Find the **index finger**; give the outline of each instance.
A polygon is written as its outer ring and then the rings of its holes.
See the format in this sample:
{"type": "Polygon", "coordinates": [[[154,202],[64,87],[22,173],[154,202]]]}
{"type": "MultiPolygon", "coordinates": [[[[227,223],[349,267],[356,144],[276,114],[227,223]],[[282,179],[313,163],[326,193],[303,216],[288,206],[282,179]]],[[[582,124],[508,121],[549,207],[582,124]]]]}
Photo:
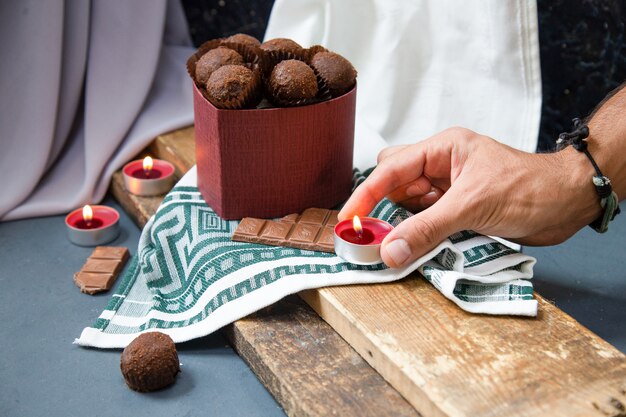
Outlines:
{"type": "Polygon", "coordinates": [[[416,186],[422,188],[424,195],[430,191],[431,183],[427,176],[433,176],[438,179],[450,175],[453,140],[455,133],[455,129],[449,129],[418,143],[409,146],[384,158],[365,181],[357,188],[339,213],[340,220],[356,215],[366,216],[380,200],[397,188],[414,181],[416,186]]]}
{"type": "Polygon", "coordinates": [[[416,182],[417,187],[424,187],[424,194],[430,190],[430,181],[422,176],[425,159],[425,155],[419,143],[408,147],[400,152],[396,152],[382,160],[365,181],[355,190],[338,215],[341,220],[356,215],[365,216],[375,207],[375,205],[387,195],[398,188],[410,182],[416,182]]]}

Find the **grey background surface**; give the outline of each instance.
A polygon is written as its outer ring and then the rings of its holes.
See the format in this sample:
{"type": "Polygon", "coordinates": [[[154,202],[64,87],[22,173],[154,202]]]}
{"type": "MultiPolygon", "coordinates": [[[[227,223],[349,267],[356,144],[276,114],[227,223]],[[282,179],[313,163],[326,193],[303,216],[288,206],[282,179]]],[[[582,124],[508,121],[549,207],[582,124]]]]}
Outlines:
{"type": "MultiPolygon", "coordinates": [[[[82,294],[72,281],[73,274],[79,270],[93,249],[75,246],[67,240],[63,215],[43,218],[0,223],[0,417],[52,416],[154,416],[284,416],[283,411],[243,361],[219,333],[177,345],[182,370],[173,386],[158,392],[146,394],[137,393],[126,387],[119,368],[121,350],[104,350],[83,348],[72,344],[84,327],[91,325],[104,309],[111,295],[107,293],[94,296],[82,294]]],[[[109,198],[102,203],[115,207],[121,214],[121,236],[107,245],[127,246],[132,254],[136,252],[140,231],[118,205],[109,198]]]]}
{"type": "MultiPolygon", "coordinates": [[[[0,223],[0,339],[3,347],[0,356],[0,416],[172,416],[284,416],[279,406],[219,333],[178,345],[182,371],[173,387],[155,393],[139,394],[125,387],[119,368],[120,350],[102,350],[82,348],[72,344],[83,328],[89,325],[100,315],[111,294],[91,296],[80,293],[72,281],[73,272],[78,271],[93,249],[74,246],[67,240],[63,216],[0,223]]],[[[563,245],[546,248],[525,248],[526,252],[538,258],[534,281],[537,291],[622,351],[626,351],[626,215],[621,215],[611,226],[608,234],[598,235],[590,229],[583,230],[563,245]]],[[[103,203],[116,207],[121,215],[121,236],[110,244],[125,246],[135,253],[140,231],[112,200],[108,199],[103,203]]]]}
{"type": "Polygon", "coordinates": [[[616,217],[605,234],[599,234],[587,227],[578,232],[575,236],[563,244],[551,247],[525,247],[524,252],[538,258],[533,280],[535,291],[550,300],[581,323],[622,351],[626,353],[626,201],[619,205],[623,213],[616,217]]]}

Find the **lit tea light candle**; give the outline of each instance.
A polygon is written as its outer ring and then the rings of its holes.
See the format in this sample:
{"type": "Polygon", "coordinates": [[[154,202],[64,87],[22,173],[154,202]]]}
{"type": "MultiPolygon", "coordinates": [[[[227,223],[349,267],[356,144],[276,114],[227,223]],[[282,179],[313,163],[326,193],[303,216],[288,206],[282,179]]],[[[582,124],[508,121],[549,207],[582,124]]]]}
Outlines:
{"type": "Polygon", "coordinates": [[[129,163],[124,166],[123,171],[124,181],[126,189],[133,194],[141,196],[151,196],[165,194],[173,187],[174,181],[174,166],[170,163],[166,161],[152,158],[148,156],[141,160],[136,160],[129,163]]]}
{"type": "Polygon", "coordinates": [[[334,231],[334,243],[335,253],[345,260],[351,263],[363,265],[370,265],[382,262],[380,251],[380,245],[387,234],[393,230],[393,226],[383,220],[367,217],[361,218],[354,216],[353,220],[344,220],[336,225],[334,231]]]}
{"type": "Polygon", "coordinates": [[[68,233],[68,237],[71,242],[77,245],[84,246],[95,246],[110,242],[119,236],[119,221],[120,215],[116,210],[110,207],[98,205],[93,206],[87,205],[82,208],[73,211],[67,215],[65,221],[68,233]]]}
{"type": "Polygon", "coordinates": [[[146,156],[143,161],[143,175],[140,170],[131,174],[135,177],[143,179],[155,179],[161,177],[161,172],[155,169],[153,173],[153,164],[154,166],[153,160],[150,156],[146,156]]]}

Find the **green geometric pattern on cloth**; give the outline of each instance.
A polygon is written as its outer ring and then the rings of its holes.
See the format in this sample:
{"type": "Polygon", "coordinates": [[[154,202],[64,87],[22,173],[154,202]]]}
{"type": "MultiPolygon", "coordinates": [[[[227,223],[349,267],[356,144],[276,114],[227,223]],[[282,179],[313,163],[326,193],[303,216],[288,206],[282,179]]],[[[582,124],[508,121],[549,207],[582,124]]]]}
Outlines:
{"type": "MultiPolygon", "coordinates": [[[[536,314],[536,305],[533,313],[532,285],[525,278],[531,278],[533,260],[495,241],[468,231],[456,234],[414,265],[402,270],[392,270],[383,265],[361,266],[347,263],[333,254],[231,241],[231,236],[239,221],[223,220],[207,206],[196,186],[177,185],[166,197],[157,212],[143,230],[137,252],[105,310],[91,328],[86,328],[76,344],[102,347],[124,347],[140,332],[151,329],[159,329],[169,334],[178,342],[206,335],[235,320],[262,308],[289,294],[308,288],[355,283],[386,282],[402,278],[417,268],[442,293],[466,310],[498,314],[536,314]],[[490,312],[488,306],[494,303],[505,305],[490,312]],[[527,302],[520,311],[518,303],[527,302]],[[482,276],[473,276],[472,270],[482,276]]],[[[387,200],[382,200],[370,215],[397,225],[412,214],[387,200]]],[[[354,184],[358,185],[365,177],[355,170],[354,184]]]]}

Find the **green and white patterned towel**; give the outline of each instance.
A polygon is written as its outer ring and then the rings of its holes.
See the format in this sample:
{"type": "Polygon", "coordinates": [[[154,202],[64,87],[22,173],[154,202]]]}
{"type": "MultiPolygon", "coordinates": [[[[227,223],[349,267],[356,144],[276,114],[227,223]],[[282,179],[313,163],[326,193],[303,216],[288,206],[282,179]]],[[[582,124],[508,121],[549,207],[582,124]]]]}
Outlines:
{"type": "MultiPolygon", "coordinates": [[[[170,335],[176,343],[207,335],[228,324],[273,303],[290,294],[306,289],[335,285],[388,282],[400,279],[417,269],[444,295],[466,311],[477,313],[536,316],[537,306],[530,281],[535,259],[520,253],[490,238],[470,232],[456,233],[432,251],[404,269],[389,269],[382,264],[371,266],[359,266],[347,263],[333,254],[231,241],[231,235],[239,222],[222,220],[206,204],[196,186],[196,172],[194,167],[168,195],[142,232],[137,253],[105,310],[91,327],[85,328],[75,344],[105,348],[123,348],[142,331],[158,330],[170,335]]],[[[371,215],[397,224],[411,215],[406,211],[386,200],[378,204],[371,215]]],[[[355,184],[365,178],[355,172],[355,184]]]]}

